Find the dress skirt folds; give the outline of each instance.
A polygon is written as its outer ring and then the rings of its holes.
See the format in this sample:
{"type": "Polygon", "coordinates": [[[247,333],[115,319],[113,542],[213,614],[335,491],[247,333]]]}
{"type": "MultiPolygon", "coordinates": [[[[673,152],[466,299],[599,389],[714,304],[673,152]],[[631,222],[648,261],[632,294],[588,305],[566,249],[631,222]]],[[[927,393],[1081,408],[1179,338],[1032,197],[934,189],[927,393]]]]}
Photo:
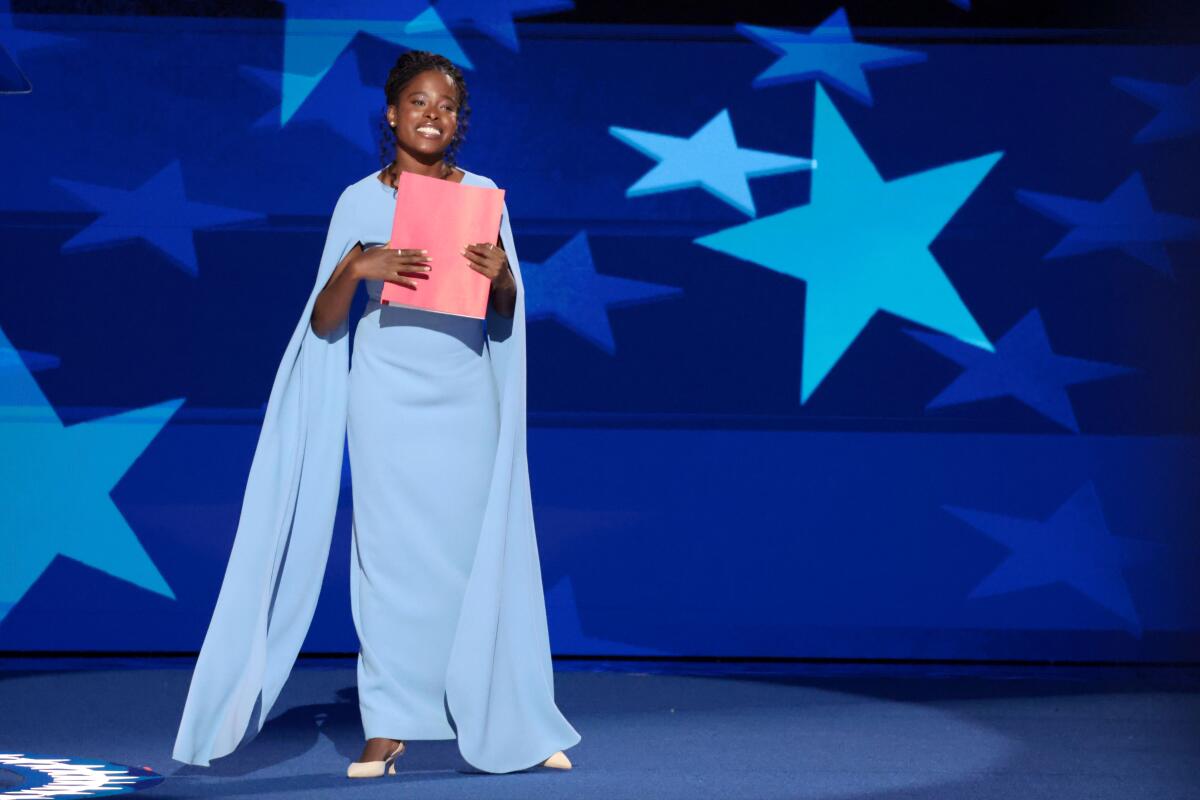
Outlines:
{"type": "MultiPolygon", "coordinates": [[[[486,325],[474,320],[378,304],[378,284],[367,286],[372,299],[355,325],[354,354],[349,356],[349,321],[325,337],[316,335],[309,322],[315,299],[339,262],[356,243],[388,241],[396,196],[374,173],[345,188],[335,206],[315,282],[276,373],[249,476],[230,559],[191,682],[173,753],[182,762],[204,765],[231,752],[260,731],[290,672],[310,625],[327,561],[340,484],[343,450],[348,438],[353,496],[352,612],[359,637],[358,688],[365,736],[412,740],[456,738],[463,758],[482,771],[506,772],[528,768],[580,740],[554,703],[552,669],[529,486],[526,440],[524,288],[507,209],[502,210],[501,238],[517,283],[517,306],[512,319],[489,310],[486,325]]],[[[466,171],[462,183],[495,188],[491,179],[466,171]]]]}
{"type": "Polygon", "coordinates": [[[395,306],[382,306],[372,299],[357,325],[350,371],[348,436],[353,492],[352,609],[361,647],[358,664],[358,689],[365,736],[406,740],[455,738],[442,702],[449,654],[484,515],[498,433],[497,401],[481,321],[395,306]]]}

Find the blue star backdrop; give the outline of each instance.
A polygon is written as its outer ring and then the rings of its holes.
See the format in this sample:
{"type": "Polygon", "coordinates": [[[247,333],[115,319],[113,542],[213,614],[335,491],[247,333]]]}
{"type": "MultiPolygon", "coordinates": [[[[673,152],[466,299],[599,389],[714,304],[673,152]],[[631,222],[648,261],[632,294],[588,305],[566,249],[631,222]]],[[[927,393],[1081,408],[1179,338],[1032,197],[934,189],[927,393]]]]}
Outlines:
{"type": "MultiPolygon", "coordinates": [[[[893,31],[871,25],[863,4],[815,4],[792,22],[751,13],[726,25],[600,24],[572,20],[587,10],[553,0],[281,3],[272,18],[27,13],[0,0],[0,649],[195,651],[202,640],[231,545],[249,464],[278,360],[309,292],[330,214],[339,192],[378,167],[379,116],[387,70],[406,48],[434,48],[465,70],[473,112],[460,163],[505,187],[529,296],[529,457],[553,644],[556,653],[894,658],[1186,659],[1200,655],[1200,47],[921,30],[918,13],[938,14],[956,26],[995,12],[965,0],[888,6],[893,31]]],[[[355,651],[348,603],[350,484],[345,480],[328,574],[307,646],[312,651],[355,651]]]]}

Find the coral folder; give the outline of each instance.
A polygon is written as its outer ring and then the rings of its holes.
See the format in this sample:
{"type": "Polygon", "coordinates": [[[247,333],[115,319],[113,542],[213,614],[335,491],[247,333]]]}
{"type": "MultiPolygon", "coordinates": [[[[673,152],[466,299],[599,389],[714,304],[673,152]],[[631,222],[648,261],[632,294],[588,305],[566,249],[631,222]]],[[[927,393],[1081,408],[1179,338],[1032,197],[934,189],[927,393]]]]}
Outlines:
{"type": "Polygon", "coordinates": [[[490,284],[487,277],[471,268],[467,258],[459,253],[467,244],[497,241],[503,208],[504,190],[463,184],[402,171],[397,182],[396,202],[391,237],[388,247],[396,249],[412,248],[428,250],[431,268],[426,278],[415,277],[418,288],[414,289],[384,281],[380,299],[385,303],[481,319],[486,316],[490,284]]]}

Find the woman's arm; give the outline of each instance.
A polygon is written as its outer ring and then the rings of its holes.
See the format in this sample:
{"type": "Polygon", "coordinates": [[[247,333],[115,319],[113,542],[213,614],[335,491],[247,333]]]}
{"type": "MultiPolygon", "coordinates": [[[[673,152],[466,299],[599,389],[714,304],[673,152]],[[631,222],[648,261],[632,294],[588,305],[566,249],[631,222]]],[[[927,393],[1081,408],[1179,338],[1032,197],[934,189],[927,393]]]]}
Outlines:
{"type": "Polygon", "coordinates": [[[315,302],[310,322],[312,328],[317,335],[324,337],[336,330],[347,317],[358,283],[363,280],[391,281],[415,290],[418,285],[413,277],[427,275],[432,264],[425,249],[393,249],[385,247],[373,247],[365,251],[359,241],[348,252],[336,267],[315,302]]]}
{"type": "Polygon", "coordinates": [[[490,301],[493,308],[500,315],[511,318],[515,312],[517,287],[502,242],[498,239],[495,247],[486,243],[468,245],[463,251],[472,268],[489,278],[491,282],[490,291],[490,301]]]}
{"type": "Polygon", "coordinates": [[[347,253],[336,267],[315,301],[310,321],[313,331],[319,336],[324,337],[335,331],[347,317],[360,277],[352,266],[357,255],[363,252],[362,243],[356,243],[347,253]]]}

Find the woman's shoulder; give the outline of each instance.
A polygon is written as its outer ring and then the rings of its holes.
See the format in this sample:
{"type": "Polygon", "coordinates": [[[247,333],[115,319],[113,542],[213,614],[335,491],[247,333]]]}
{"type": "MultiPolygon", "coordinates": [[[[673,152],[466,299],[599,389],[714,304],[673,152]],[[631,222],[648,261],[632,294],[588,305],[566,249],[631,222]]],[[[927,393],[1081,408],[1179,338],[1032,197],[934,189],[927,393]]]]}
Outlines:
{"type": "Polygon", "coordinates": [[[487,176],[478,173],[474,173],[460,166],[457,167],[464,172],[463,183],[472,182],[490,188],[499,188],[494,180],[487,176]]]}
{"type": "Polygon", "coordinates": [[[342,195],[362,193],[369,189],[374,190],[383,185],[379,178],[381,170],[377,169],[345,187],[342,195]]]}

